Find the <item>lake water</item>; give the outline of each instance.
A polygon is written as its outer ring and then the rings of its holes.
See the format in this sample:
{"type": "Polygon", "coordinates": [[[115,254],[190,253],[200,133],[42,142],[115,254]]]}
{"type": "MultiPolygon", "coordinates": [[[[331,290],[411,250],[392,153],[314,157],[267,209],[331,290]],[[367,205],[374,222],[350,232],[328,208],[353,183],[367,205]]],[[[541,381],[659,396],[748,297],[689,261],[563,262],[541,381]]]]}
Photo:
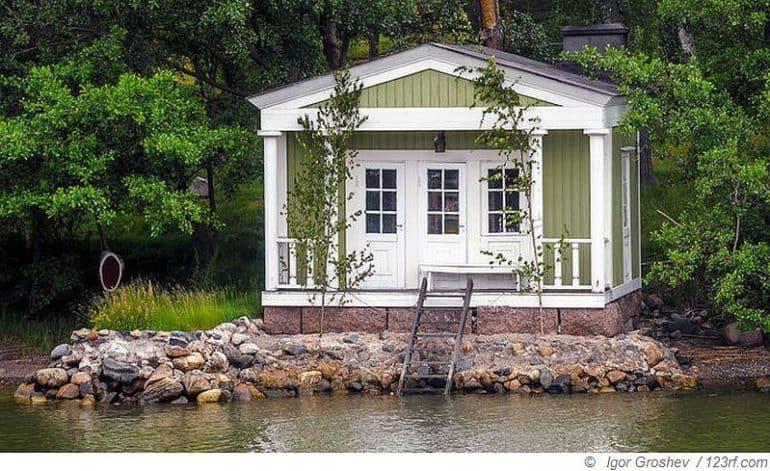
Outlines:
{"type": "Polygon", "coordinates": [[[610,394],[561,396],[461,395],[450,397],[367,397],[321,396],[292,399],[274,399],[244,403],[175,406],[162,405],[133,408],[102,407],[84,408],[75,403],[51,403],[40,406],[17,404],[8,392],[0,395],[0,451],[145,451],[374,452],[445,452],[622,451],[770,451],[770,395],[757,393],[700,391],[691,393],[610,394]]]}

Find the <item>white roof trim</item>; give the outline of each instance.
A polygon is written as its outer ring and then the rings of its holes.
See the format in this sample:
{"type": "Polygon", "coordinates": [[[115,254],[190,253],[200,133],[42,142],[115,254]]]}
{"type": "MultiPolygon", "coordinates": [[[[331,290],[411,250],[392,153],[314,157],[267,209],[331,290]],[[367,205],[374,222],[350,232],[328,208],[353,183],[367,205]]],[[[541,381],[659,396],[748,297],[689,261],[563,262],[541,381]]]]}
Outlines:
{"type": "MultiPolygon", "coordinates": [[[[619,94],[606,84],[596,84],[582,77],[569,74],[544,64],[522,59],[522,68],[517,68],[511,60],[498,61],[498,66],[505,71],[506,77],[521,94],[562,106],[608,105],[619,94]],[[538,70],[534,70],[532,64],[536,64],[538,70]]],[[[472,68],[486,66],[483,53],[469,50],[467,54],[441,45],[425,44],[415,48],[352,67],[350,75],[361,80],[366,88],[424,70],[430,69],[458,76],[455,68],[462,66],[472,68]]],[[[335,83],[333,73],[322,76],[305,80],[280,88],[255,95],[248,98],[253,105],[261,109],[292,109],[301,108],[328,99],[335,83]]],[[[505,55],[509,58],[518,56],[505,55]]]]}

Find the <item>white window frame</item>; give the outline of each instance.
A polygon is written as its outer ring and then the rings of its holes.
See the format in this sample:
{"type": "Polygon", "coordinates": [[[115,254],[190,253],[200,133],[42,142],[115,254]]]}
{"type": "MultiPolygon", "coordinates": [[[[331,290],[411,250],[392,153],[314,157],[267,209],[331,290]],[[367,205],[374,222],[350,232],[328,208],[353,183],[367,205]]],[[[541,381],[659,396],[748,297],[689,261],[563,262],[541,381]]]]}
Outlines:
{"type": "MultiPolygon", "coordinates": [[[[481,235],[484,237],[499,238],[520,236],[525,234],[527,230],[521,230],[527,227],[528,223],[526,217],[519,225],[519,231],[515,232],[489,232],[488,219],[489,211],[488,196],[489,190],[487,177],[489,170],[502,169],[511,169],[520,170],[511,165],[503,165],[499,162],[487,161],[482,161],[480,175],[481,179],[480,183],[481,195],[480,199],[481,205],[480,223],[481,227],[481,235]]],[[[519,209],[528,207],[526,195],[519,191],[519,209]]]]}

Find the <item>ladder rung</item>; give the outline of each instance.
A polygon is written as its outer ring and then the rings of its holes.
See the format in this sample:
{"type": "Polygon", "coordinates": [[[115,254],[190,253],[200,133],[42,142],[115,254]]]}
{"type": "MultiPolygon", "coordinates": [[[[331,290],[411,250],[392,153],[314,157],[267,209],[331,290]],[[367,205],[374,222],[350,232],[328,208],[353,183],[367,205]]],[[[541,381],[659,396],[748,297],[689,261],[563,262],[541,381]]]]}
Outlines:
{"type": "Polygon", "coordinates": [[[437,333],[419,333],[419,332],[414,335],[417,337],[444,337],[449,338],[449,337],[453,338],[457,336],[457,334],[455,333],[447,333],[443,332],[437,333]]]}
{"type": "Polygon", "coordinates": [[[450,360],[438,361],[416,361],[412,360],[407,364],[412,365],[416,364],[423,365],[449,365],[451,362],[451,358],[450,360]]]}
{"type": "Polygon", "coordinates": [[[462,299],[466,297],[464,293],[426,293],[425,299],[426,298],[458,298],[462,299]]]}
{"type": "Polygon", "coordinates": [[[419,374],[409,374],[411,375],[406,375],[406,378],[413,379],[447,379],[447,374],[439,375],[441,374],[427,374],[423,375],[419,374]]]}
{"type": "Polygon", "coordinates": [[[401,391],[403,393],[443,393],[445,389],[441,388],[402,388],[401,391]]]}

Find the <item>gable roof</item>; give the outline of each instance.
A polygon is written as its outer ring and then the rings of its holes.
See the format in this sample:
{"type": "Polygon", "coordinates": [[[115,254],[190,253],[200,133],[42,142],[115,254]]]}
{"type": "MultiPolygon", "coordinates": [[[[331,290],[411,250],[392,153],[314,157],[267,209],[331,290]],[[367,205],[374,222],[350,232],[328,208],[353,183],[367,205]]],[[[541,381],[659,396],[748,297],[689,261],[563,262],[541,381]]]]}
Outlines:
{"type": "MultiPolygon", "coordinates": [[[[621,96],[616,87],[610,84],[565,71],[551,65],[506,52],[479,46],[462,46],[437,43],[428,43],[350,67],[351,75],[362,80],[409,65],[432,59],[447,63],[477,67],[482,66],[490,56],[494,56],[498,67],[502,68],[510,78],[524,82],[536,82],[551,89],[551,92],[598,104],[605,104],[615,97],[621,96]]],[[[334,73],[306,79],[249,96],[248,100],[257,108],[264,109],[282,104],[300,97],[309,96],[332,89],[334,85],[334,73]]]]}

